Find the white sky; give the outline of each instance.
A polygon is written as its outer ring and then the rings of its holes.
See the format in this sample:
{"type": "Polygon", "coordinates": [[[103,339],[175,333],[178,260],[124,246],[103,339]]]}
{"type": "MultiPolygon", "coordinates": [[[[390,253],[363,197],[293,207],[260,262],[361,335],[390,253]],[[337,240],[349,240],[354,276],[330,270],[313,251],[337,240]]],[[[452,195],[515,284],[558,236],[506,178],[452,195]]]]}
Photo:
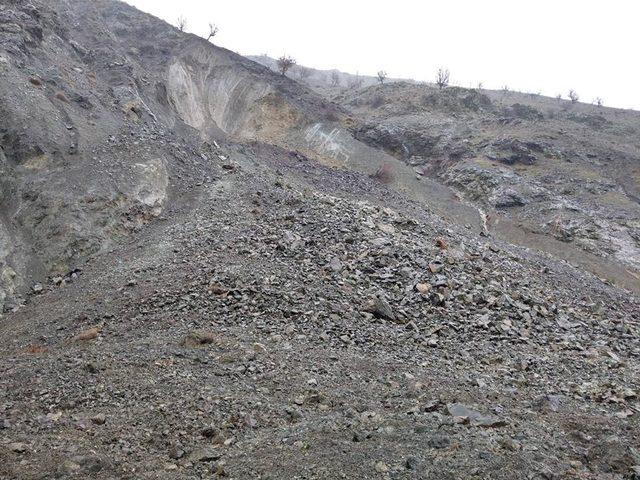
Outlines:
{"type": "Polygon", "coordinates": [[[188,32],[204,35],[211,20],[221,28],[215,39],[216,44],[243,54],[267,54],[275,58],[285,53],[296,58],[299,64],[321,69],[338,69],[346,72],[373,75],[383,68],[390,76],[432,81],[441,65],[451,70],[451,81],[462,86],[476,86],[481,80],[486,88],[500,88],[506,84],[510,89],[554,96],[560,93],[566,98],[569,89],[574,88],[585,103],[601,96],[605,105],[640,110],[640,0],[383,0],[324,0],[312,2],[297,0],[127,0],[130,4],[175,24],[181,14],[188,20],[188,32]]]}

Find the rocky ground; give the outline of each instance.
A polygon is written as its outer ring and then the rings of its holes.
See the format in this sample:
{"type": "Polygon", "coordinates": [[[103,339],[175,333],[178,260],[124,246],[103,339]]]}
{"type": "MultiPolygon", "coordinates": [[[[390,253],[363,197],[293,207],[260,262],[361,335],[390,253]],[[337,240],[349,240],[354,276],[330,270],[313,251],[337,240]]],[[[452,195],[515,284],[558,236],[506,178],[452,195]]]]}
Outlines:
{"type": "MultiPolygon", "coordinates": [[[[345,102],[335,105],[230,53],[183,35],[159,21],[116,2],[56,0],[55,6],[12,2],[0,6],[1,84],[1,120],[0,287],[6,307],[0,322],[0,479],[15,479],[380,478],[624,479],[640,477],[640,301],[636,294],[547,253],[509,243],[494,232],[440,214],[445,199],[433,204],[377,174],[372,176],[324,161],[319,150],[289,148],[297,141],[291,118],[307,126],[321,119],[350,117],[345,102]],[[224,86],[237,81],[236,101],[247,108],[219,111],[219,96],[199,97],[190,88],[205,77],[224,94],[224,86]],[[58,77],[50,59],[64,57],[67,63],[58,77]],[[134,49],[129,42],[142,32],[144,38],[134,49]],[[109,36],[91,37],[101,27],[109,36]],[[63,88],[69,103],[55,96],[63,88]]],[[[371,144],[354,107],[353,135],[371,144]]]]}
{"type": "Polygon", "coordinates": [[[348,90],[335,97],[337,101],[353,111],[359,120],[354,127],[356,137],[371,145],[385,150],[413,167],[418,175],[432,176],[452,187],[464,198],[483,210],[488,217],[488,229],[506,240],[545,250],[635,291],[640,287],[640,207],[638,201],[640,190],[640,158],[637,141],[640,124],[640,116],[637,112],[606,108],[514,92],[500,92],[452,87],[441,90],[431,86],[402,83],[393,83],[357,90],[348,90]],[[577,257],[590,258],[590,262],[581,262],[577,257]]]}

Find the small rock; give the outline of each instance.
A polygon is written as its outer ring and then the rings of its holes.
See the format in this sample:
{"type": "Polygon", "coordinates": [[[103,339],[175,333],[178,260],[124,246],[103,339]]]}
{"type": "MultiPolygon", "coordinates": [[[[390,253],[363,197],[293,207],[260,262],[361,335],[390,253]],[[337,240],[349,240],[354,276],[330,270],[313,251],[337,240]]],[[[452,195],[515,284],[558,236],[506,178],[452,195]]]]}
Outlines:
{"type": "Polygon", "coordinates": [[[257,343],[257,342],[253,344],[253,349],[255,353],[260,354],[265,354],[267,353],[267,349],[265,345],[260,343],[257,343]]]}
{"type": "Polygon", "coordinates": [[[91,328],[81,332],[74,337],[74,340],[79,341],[85,341],[92,340],[98,337],[99,334],[101,329],[98,326],[91,328]]]}
{"type": "Polygon", "coordinates": [[[389,224],[379,223],[378,228],[383,232],[387,234],[391,235],[395,233],[395,228],[394,226],[389,224]]]}
{"type": "Polygon", "coordinates": [[[495,416],[491,415],[484,415],[459,403],[447,404],[448,413],[455,419],[453,420],[459,423],[468,423],[473,426],[492,427],[499,427],[507,425],[506,421],[495,416]]]}
{"type": "Polygon", "coordinates": [[[105,468],[105,463],[102,458],[96,455],[78,455],[64,462],[63,467],[68,473],[75,474],[82,472],[89,474],[96,474],[105,468]]]}
{"type": "Polygon", "coordinates": [[[375,470],[380,473],[385,473],[389,471],[389,468],[384,462],[380,461],[375,464],[375,470]]]}
{"type": "Polygon", "coordinates": [[[328,266],[332,271],[337,273],[341,271],[343,267],[342,263],[338,257],[333,257],[330,261],[328,266]]]}
{"type": "Polygon", "coordinates": [[[191,454],[190,459],[195,462],[208,462],[215,461],[221,458],[222,455],[221,452],[211,447],[205,447],[198,450],[191,454]]]}
{"type": "Polygon", "coordinates": [[[172,443],[169,448],[168,453],[169,458],[176,460],[181,458],[185,455],[185,451],[183,450],[182,446],[176,443],[172,443]]]}
{"type": "Polygon", "coordinates": [[[429,263],[429,270],[433,273],[435,274],[440,272],[444,267],[444,266],[443,262],[439,261],[433,261],[429,263]]]}
{"type": "Polygon", "coordinates": [[[396,317],[391,308],[389,304],[379,296],[377,296],[368,302],[364,310],[371,313],[376,317],[392,321],[395,321],[396,317]]]}
{"type": "Polygon", "coordinates": [[[105,424],[106,420],[106,418],[105,414],[101,413],[100,413],[91,418],[91,422],[97,425],[101,425],[105,424]]]}
{"type": "Polygon", "coordinates": [[[427,440],[427,444],[430,448],[439,449],[447,448],[450,444],[450,438],[444,435],[433,435],[427,440]]]}
{"type": "Polygon", "coordinates": [[[9,450],[15,453],[22,453],[26,452],[28,448],[26,444],[17,442],[13,443],[9,443],[9,450]]]}
{"type": "Polygon", "coordinates": [[[419,466],[419,462],[417,458],[412,456],[410,456],[406,458],[405,463],[405,467],[410,470],[417,470],[419,466]]]}

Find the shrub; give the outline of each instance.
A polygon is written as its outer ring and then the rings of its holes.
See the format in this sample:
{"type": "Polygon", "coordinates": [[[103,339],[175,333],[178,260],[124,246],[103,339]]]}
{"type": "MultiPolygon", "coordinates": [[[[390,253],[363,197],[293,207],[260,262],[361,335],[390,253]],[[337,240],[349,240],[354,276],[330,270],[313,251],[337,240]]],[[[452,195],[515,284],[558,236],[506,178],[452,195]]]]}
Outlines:
{"type": "Polygon", "coordinates": [[[338,72],[337,71],[333,71],[331,74],[331,86],[334,87],[339,86],[340,84],[340,77],[338,72]]]}
{"type": "Polygon", "coordinates": [[[388,163],[383,163],[373,175],[371,175],[372,178],[381,182],[387,184],[392,182],[394,177],[392,168],[388,163]]]}
{"type": "Polygon", "coordinates": [[[215,24],[211,23],[209,23],[209,32],[207,38],[207,42],[217,34],[219,30],[217,26],[215,24]]]}
{"type": "Polygon", "coordinates": [[[440,89],[442,89],[448,86],[449,82],[450,74],[448,69],[444,69],[440,68],[437,73],[436,83],[440,89]]]}
{"type": "Polygon", "coordinates": [[[282,76],[285,76],[287,71],[296,64],[296,63],[295,59],[289,56],[283,55],[277,61],[277,65],[278,69],[282,76]]]}
{"type": "Polygon", "coordinates": [[[184,32],[187,25],[187,21],[185,17],[183,16],[179,16],[177,20],[177,25],[178,29],[182,32],[184,32]]]}
{"type": "Polygon", "coordinates": [[[571,101],[571,103],[575,104],[576,103],[579,101],[579,97],[577,93],[572,89],[571,89],[568,94],[568,96],[571,101]]]}
{"type": "Polygon", "coordinates": [[[386,71],[382,70],[381,69],[378,73],[377,71],[377,79],[380,83],[382,85],[387,77],[387,75],[386,71]]]}

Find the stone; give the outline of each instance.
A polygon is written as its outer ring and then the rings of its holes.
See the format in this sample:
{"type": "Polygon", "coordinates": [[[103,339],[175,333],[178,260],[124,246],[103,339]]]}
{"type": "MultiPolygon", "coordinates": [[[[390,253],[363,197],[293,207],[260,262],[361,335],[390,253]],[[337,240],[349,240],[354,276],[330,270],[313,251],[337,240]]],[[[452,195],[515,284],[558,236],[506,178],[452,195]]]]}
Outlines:
{"type": "Polygon", "coordinates": [[[385,473],[389,471],[389,468],[387,464],[381,461],[377,461],[375,465],[375,470],[379,473],[385,473]]]}
{"type": "Polygon", "coordinates": [[[372,313],[375,317],[384,319],[392,321],[396,321],[396,316],[393,312],[389,304],[383,299],[379,296],[377,296],[370,300],[365,307],[365,311],[372,313]]]}
{"type": "Polygon", "coordinates": [[[562,396],[558,395],[541,395],[533,399],[533,406],[537,411],[558,412],[561,402],[562,396]]]}
{"type": "Polygon", "coordinates": [[[444,265],[442,261],[436,260],[429,263],[429,270],[433,273],[435,274],[440,272],[444,267],[444,265]]]}
{"type": "Polygon", "coordinates": [[[472,426],[491,427],[499,427],[507,425],[507,421],[493,415],[484,415],[477,411],[471,409],[460,403],[452,403],[447,405],[447,409],[449,413],[455,419],[453,420],[459,423],[467,423],[472,426]]]}
{"type": "Polygon", "coordinates": [[[431,436],[427,441],[427,444],[430,448],[439,449],[447,448],[451,443],[449,437],[441,434],[431,436]]]}
{"type": "Polygon", "coordinates": [[[101,413],[99,413],[91,418],[91,422],[97,425],[101,425],[105,424],[106,420],[106,418],[105,414],[101,413]]]}
{"type": "Polygon", "coordinates": [[[88,329],[81,332],[74,337],[74,340],[79,341],[85,341],[92,340],[97,338],[100,332],[100,327],[94,327],[89,329],[88,329]]]}
{"type": "Polygon", "coordinates": [[[328,267],[329,265],[329,269],[336,273],[341,271],[343,267],[342,263],[338,257],[333,257],[330,261],[328,267]]]}
{"type": "Polygon", "coordinates": [[[191,461],[198,462],[210,462],[218,460],[222,457],[222,453],[218,450],[211,447],[204,447],[193,452],[189,457],[191,461]]]}
{"type": "Polygon", "coordinates": [[[419,461],[416,457],[410,456],[405,459],[405,467],[409,470],[418,470],[419,466],[419,461]]]}
{"type": "Polygon", "coordinates": [[[95,475],[104,469],[106,465],[105,461],[99,456],[89,454],[91,455],[78,455],[73,457],[69,460],[65,461],[63,465],[64,469],[68,472],[77,474],[81,472],[95,475]]]}
{"type": "Polygon", "coordinates": [[[185,454],[185,452],[181,445],[177,443],[172,443],[169,447],[167,454],[168,454],[169,458],[176,460],[182,458],[185,454]]]}
{"type": "Polygon", "coordinates": [[[28,448],[26,444],[18,442],[14,442],[9,444],[9,450],[15,453],[24,453],[26,452],[28,448]]]}

